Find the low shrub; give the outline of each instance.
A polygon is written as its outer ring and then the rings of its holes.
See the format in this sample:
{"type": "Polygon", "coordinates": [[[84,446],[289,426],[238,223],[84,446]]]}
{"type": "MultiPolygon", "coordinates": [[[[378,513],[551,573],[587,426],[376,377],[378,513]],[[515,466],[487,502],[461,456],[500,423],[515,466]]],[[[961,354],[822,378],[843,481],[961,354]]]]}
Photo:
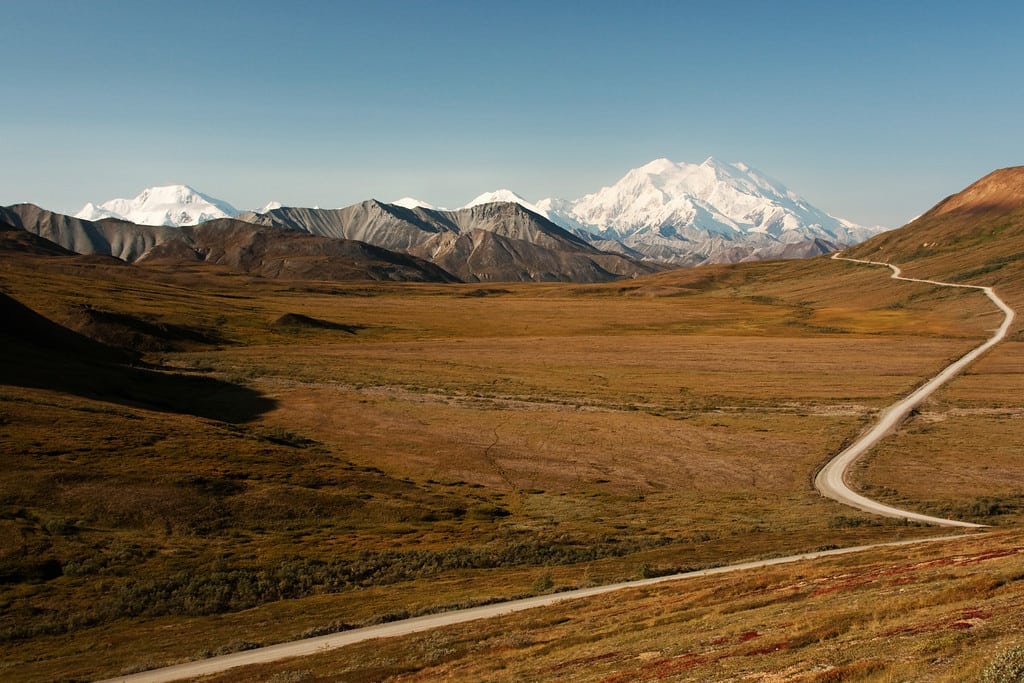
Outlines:
{"type": "Polygon", "coordinates": [[[978,683],[1019,683],[1024,680],[1024,647],[1015,647],[999,653],[982,672],[978,683]]]}

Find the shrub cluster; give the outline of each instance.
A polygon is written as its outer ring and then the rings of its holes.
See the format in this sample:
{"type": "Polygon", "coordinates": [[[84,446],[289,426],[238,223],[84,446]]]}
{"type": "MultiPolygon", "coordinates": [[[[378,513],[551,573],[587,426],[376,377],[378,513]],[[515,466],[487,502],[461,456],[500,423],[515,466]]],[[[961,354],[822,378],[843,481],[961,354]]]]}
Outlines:
{"type": "Polygon", "coordinates": [[[1018,683],[1024,680],[1024,647],[1015,647],[1004,651],[997,655],[982,672],[978,683],[1018,683]]]}
{"type": "Polygon", "coordinates": [[[151,617],[169,615],[202,616],[248,609],[269,602],[337,592],[362,586],[385,585],[427,577],[452,570],[572,564],[625,555],[670,543],[672,538],[661,536],[630,542],[610,538],[599,544],[577,539],[559,538],[557,542],[536,541],[511,543],[493,547],[459,547],[442,550],[364,552],[354,558],[328,560],[292,558],[270,567],[245,567],[182,571],[165,577],[149,579],[129,577],[110,588],[105,600],[73,614],[53,615],[35,620],[31,625],[21,624],[0,631],[0,640],[15,640],[39,635],[64,633],[84,625],[93,625],[125,617],[151,617]]]}

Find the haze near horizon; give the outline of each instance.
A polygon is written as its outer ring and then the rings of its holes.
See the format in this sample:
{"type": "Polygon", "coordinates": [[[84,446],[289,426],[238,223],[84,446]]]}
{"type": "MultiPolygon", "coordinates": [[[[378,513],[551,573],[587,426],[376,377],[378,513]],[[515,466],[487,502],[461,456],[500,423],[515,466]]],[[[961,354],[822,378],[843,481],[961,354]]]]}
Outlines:
{"type": "Polygon", "coordinates": [[[308,3],[295,7],[271,2],[137,3],[127,13],[119,2],[60,2],[5,6],[10,60],[0,82],[17,101],[0,122],[8,162],[0,172],[0,204],[28,202],[72,214],[86,203],[133,196],[150,185],[184,183],[245,209],[275,200],[294,206],[345,206],[371,197],[387,201],[408,195],[442,206],[460,206],[481,193],[506,186],[532,201],[551,196],[571,199],[613,182],[628,170],[660,157],[697,164],[710,155],[727,162],[742,161],[772,176],[826,211],[863,225],[898,226],[995,168],[1021,164],[1024,144],[1017,117],[1024,100],[1008,66],[1022,63],[1024,50],[1016,36],[1024,6],[998,1],[970,11],[950,2],[871,3],[837,6],[800,2],[735,4],[726,9],[655,1],[627,8],[614,3],[526,3],[499,7],[457,2],[308,3]]]}

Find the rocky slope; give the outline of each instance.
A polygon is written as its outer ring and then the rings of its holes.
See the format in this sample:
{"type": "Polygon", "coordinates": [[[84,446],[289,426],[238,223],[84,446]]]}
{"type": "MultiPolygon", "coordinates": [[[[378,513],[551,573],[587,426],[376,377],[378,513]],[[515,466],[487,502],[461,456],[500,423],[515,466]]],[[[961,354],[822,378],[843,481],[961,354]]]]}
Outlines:
{"type": "Polygon", "coordinates": [[[454,282],[456,278],[438,266],[418,258],[352,240],[326,238],[298,232],[263,227],[232,219],[221,219],[205,222],[197,226],[180,228],[138,225],[113,218],[94,222],[49,212],[28,203],[0,209],[0,220],[75,253],[110,255],[130,263],[170,264],[202,262],[226,266],[240,271],[278,278],[342,280],[392,280],[426,282],[454,282]]]}
{"type": "Polygon", "coordinates": [[[0,251],[7,252],[54,256],[72,256],[73,252],[39,236],[24,230],[16,225],[18,219],[5,213],[6,209],[0,207],[0,251]]]}
{"type": "Polygon", "coordinates": [[[511,202],[485,203],[454,211],[441,211],[420,207],[412,208],[371,200],[341,209],[281,208],[263,214],[247,213],[238,217],[255,224],[338,238],[355,239],[427,259],[468,282],[499,281],[544,281],[597,282],[637,276],[658,270],[658,266],[639,262],[627,256],[604,252],[541,216],[511,202]]]}
{"type": "MultiPolygon", "coordinates": [[[[149,225],[185,226],[212,219],[237,216],[251,222],[335,238],[354,239],[447,264],[468,280],[552,278],[547,265],[535,269],[525,262],[514,268],[504,242],[488,238],[464,239],[457,247],[454,242],[477,228],[510,239],[531,241],[540,234],[550,237],[555,226],[600,251],[618,254],[620,261],[602,257],[601,267],[613,276],[642,274],[633,262],[638,260],[682,266],[782,258],[803,258],[857,243],[879,232],[830,215],[776,181],[742,163],[727,164],[710,157],[701,164],[678,163],[662,158],[630,171],[614,184],[574,200],[548,198],[534,203],[507,189],[485,192],[459,209],[448,210],[408,196],[387,204],[372,199],[341,209],[287,208],[274,201],[257,211],[239,214],[232,206],[186,186],[150,187],[133,199],[118,199],[85,207],[76,217],[91,220],[108,217],[149,225]],[[480,218],[479,207],[504,204],[522,207],[532,216],[528,220],[503,210],[517,226],[503,232],[498,221],[480,218]],[[472,255],[477,267],[452,263],[454,254],[472,255]],[[539,217],[549,222],[522,235],[519,228],[539,217]]],[[[556,279],[576,280],[589,270],[578,244],[571,249],[580,268],[556,279]]],[[[566,236],[562,234],[556,247],[547,238],[542,246],[565,252],[566,236]]]]}
{"type": "Polygon", "coordinates": [[[173,239],[180,234],[177,228],[138,225],[118,219],[106,219],[98,221],[91,221],[51,212],[31,204],[18,204],[0,209],[0,219],[78,254],[99,254],[113,256],[127,262],[135,262],[157,244],[173,239]]]}
{"type": "Polygon", "coordinates": [[[193,259],[267,277],[291,279],[404,281],[417,282],[456,282],[456,278],[445,270],[424,260],[355,240],[326,238],[308,234],[271,228],[263,228],[232,219],[219,219],[191,227],[182,228],[180,238],[159,245],[139,259],[142,264],[193,259]]]}

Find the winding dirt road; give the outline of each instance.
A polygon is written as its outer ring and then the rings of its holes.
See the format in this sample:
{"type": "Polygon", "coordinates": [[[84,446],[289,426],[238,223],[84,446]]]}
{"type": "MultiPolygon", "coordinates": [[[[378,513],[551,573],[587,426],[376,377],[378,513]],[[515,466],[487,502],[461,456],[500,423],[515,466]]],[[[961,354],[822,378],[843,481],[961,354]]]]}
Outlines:
{"type": "Polygon", "coordinates": [[[834,255],[833,259],[888,267],[893,270],[892,279],[942,286],[981,290],[1005,315],[1003,323],[989,339],[948,366],[933,378],[906,397],[884,411],[874,426],[831,460],[819,471],[815,479],[815,488],[824,496],[869,513],[947,527],[978,528],[983,525],[931,516],[900,509],[877,502],[857,493],[849,488],[846,481],[847,472],[852,464],[885,437],[894,431],[903,420],[928,397],[986,351],[1004,339],[1015,317],[1015,312],[989,287],[949,283],[903,277],[900,268],[891,264],[844,258],[834,255]]]}
{"type": "MultiPolygon", "coordinates": [[[[222,672],[235,667],[265,663],[320,653],[373,639],[395,637],[451,625],[489,618],[625,589],[643,587],[660,583],[760,568],[887,547],[945,541],[958,536],[946,536],[876,544],[816,552],[737,564],[648,579],[639,580],[575,590],[425,616],[280,644],[181,664],[111,679],[105,683],[163,683],[222,672]]],[[[982,290],[1005,315],[1004,322],[990,339],[953,363],[924,385],[883,412],[879,422],[821,469],[815,479],[815,486],[823,496],[871,513],[945,526],[975,528],[981,525],[932,517],[880,504],[856,493],[847,486],[845,479],[847,469],[861,456],[897,427],[916,406],[970,363],[1005,337],[1016,313],[988,287],[946,283],[902,277],[900,269],[890,264],[850,259],[840,259],[892,268],[894,279],[982,290]]]]}

